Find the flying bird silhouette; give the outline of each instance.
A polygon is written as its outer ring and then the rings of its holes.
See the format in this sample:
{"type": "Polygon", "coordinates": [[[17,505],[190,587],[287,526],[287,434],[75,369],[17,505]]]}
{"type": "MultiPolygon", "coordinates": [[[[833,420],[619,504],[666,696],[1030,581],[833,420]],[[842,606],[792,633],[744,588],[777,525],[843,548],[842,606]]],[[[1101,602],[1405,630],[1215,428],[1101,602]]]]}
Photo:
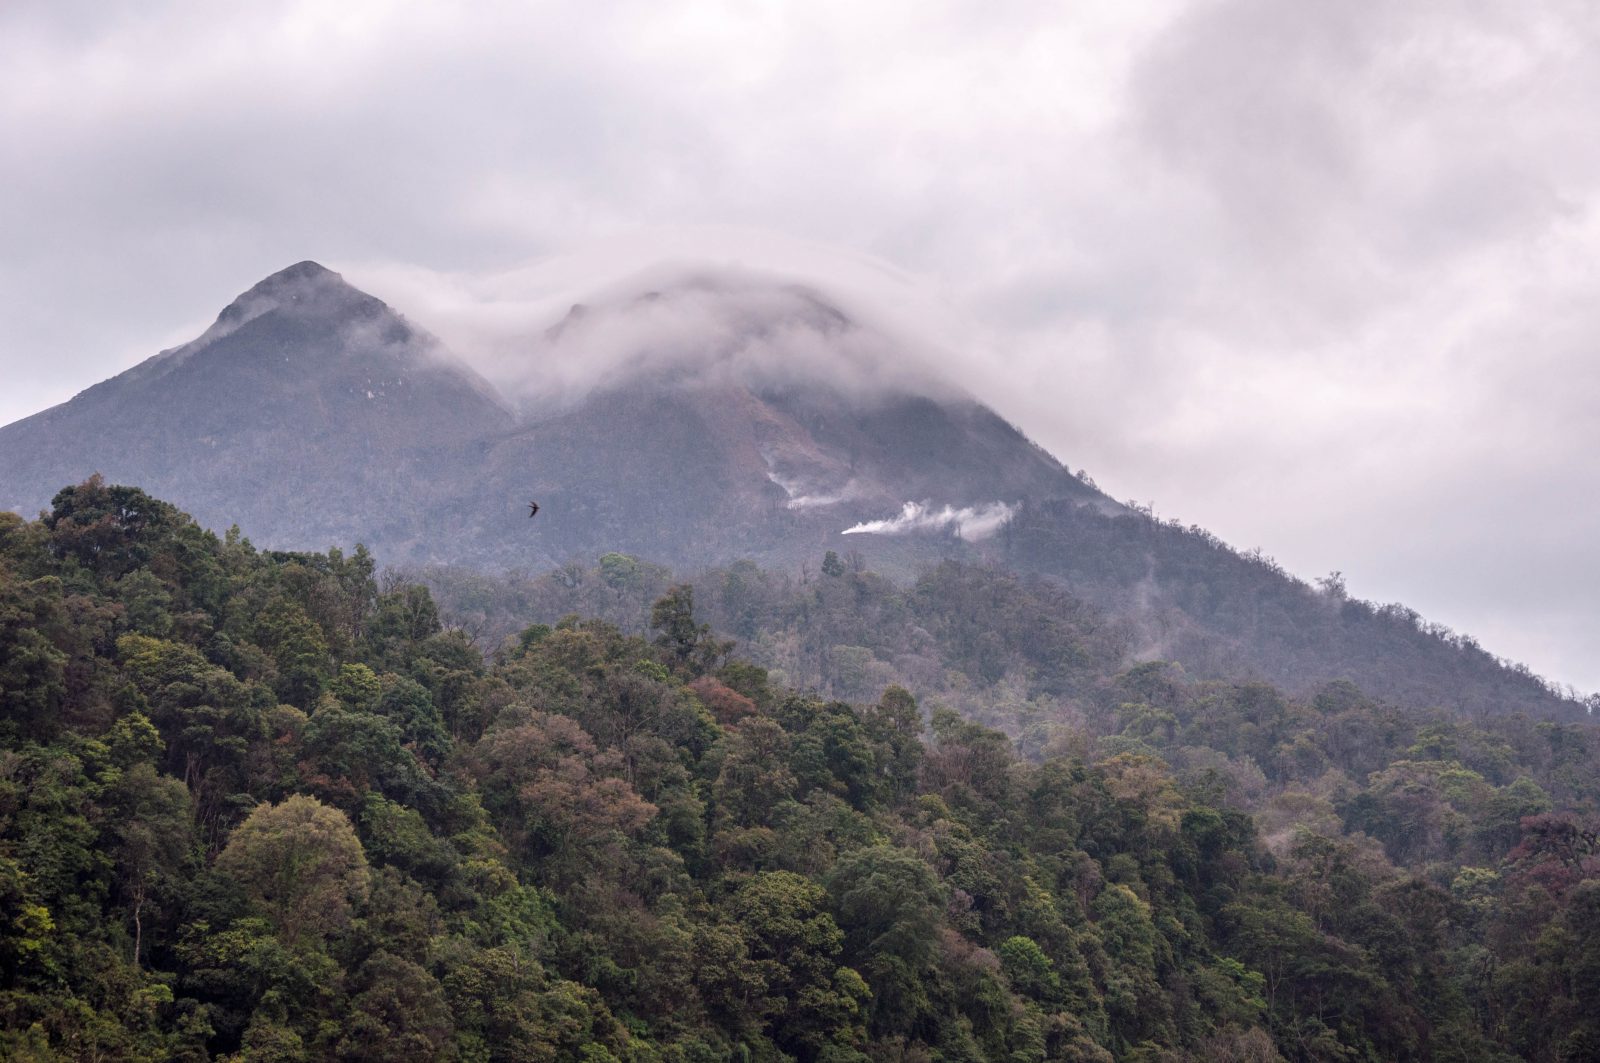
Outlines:
{"type": "Polygon", "coordinates": [[[538,512],[540,507],[537,502],[530,501],[528,504],[530,508],[529,517],[531,520],[538,512]]]}

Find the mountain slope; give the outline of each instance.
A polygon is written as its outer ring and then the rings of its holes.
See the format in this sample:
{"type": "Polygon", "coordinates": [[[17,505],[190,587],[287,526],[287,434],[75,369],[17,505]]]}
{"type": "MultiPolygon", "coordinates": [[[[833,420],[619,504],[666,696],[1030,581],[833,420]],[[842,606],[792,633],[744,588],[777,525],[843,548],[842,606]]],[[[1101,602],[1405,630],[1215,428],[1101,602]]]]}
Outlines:
{"type": "Polygon", "coordinates": [[[941,378],[910,349],[800,286],[687,273],[655,288],[577,307],[525,347],[525,373],[507,373],[507,390],[524,407],[523,426],[495,441],[478,476],[485,493],[475,504],[506,515],[502,538],[476,543],[472,561],[540,567],[620,549],[686,569],[743,557],[791,568],[830,549],[860,551],[881,569],[908,576],[918,566],[991,537],[1006,512],[1026,499],[1088,503],[1116,512],[1122,508],[1082,482],[1000,417],[941,378]],[[921,536],[861,534],[841,539],[848,530],[898,517],[908,503],[925,508],[921,536]],[[521,497],[538,497],[545,508],[532,528],[508,525],[521,497]],[[986,523],[962,514],[988,514],[986,523]]]}
{"type": "Polygon", "coordinates": [[[1046,576],[1116,616],[1130,620],[1139,634],[1134,653],[1141,658],[1182,661],[1194,675],[1211,678],[1254,676],[1306,695],[1328,680],[1351,680],[1367,692],[1402,705],[1446,707],[1478,717],[1526,712],[1543,718],[1585,719],[1586,705],[1557,691],[1524,668],[1501,661],[1471,639],[1425,621],[1409,608],[1349,599],[1336,584],[1314,589],[1259,555],[1240,554],[1206,532],[1165,523],[1132,511],[1111,518],[1086,512],[1083,508],[1046,503],[1020,511],[1006,527],[1003,562],[1016,571],[1046,576]]]}
{"type": "Polygon", "coordinates": [[[510,426],[510,415],[488,385],[386,306],[315,263],[303,261],[260,282],[224,309],[213,326],[194,342],[168,350],[54,408],[0,429],[0,505],[26,513],[40,510],[59,487],[99,472],[114,482],[137,483],[177,499],[205,525],[243,522],[273,545],[293,546],[375,539],[397,546],[421,537],[419,498],[432,497],[486,436],[510,426]]]}
{"type": "MultiPolygon", "coordinates": [[[[994,414],[975,403],[891,395],[856,411],[819,389],[775,395],[732,384],[664,389],[641,385],[596,393],[581,405],[504,437],[488,451],[484,474],[496,498],[518,498],[521,485],[544,505],[530,545],[542,562],[558,563],[573,555],[593,557],[596,547],[638,553],[679,567],[700,567],[742,557],[789,566],[832,549],[859,549],[880,565],[906,574],[920,562],[966,547],[951,521],[934,536],[841,536],[853,526],[897,515],[908,500],[941,507],[1011,506],[1028,497],[1114,505],[1098,496],[994,414]]],[[[492,542],[483,546],[486,561],[506,557],[492,542]]]]}

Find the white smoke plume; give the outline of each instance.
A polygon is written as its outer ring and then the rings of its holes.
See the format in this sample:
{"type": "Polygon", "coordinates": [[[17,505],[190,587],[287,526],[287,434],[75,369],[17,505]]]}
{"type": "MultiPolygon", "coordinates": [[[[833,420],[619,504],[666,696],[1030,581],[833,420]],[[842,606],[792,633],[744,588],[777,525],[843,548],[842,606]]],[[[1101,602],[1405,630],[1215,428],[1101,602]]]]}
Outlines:
{"type": "Polygon", "coordinates": [[[923,503],[906,502],[899,516],[861,523],[844,530],[841,534],[872,534],[897,535],[917,531],[932,531],[952,528],[959,537],[969,542],[977,542],[991,537],[1015,513],[1015,506],[997,501],[958,509],[948,504],[936,510],[923,503]]]}
{"type": "Polygon", "coordinates": [[[821,491],[808,489],[804,482],[769,471],[768,479],[784,490],[789,497],[785,507],[792,510],[802,510],[836,505],[853,497],[857,491],[857,482],[852,479],[843,486],[834,490],[821,491]]]}

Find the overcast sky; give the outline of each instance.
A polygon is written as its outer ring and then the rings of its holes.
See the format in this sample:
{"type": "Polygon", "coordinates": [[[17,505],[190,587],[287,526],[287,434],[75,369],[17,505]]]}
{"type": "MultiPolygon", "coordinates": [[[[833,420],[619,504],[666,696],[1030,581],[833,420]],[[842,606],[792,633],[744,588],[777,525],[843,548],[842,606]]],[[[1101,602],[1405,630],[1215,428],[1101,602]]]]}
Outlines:
{"type": "Polygon", "coordinates": [[[285,264],[313,257],[428,323],[419,287],[458,279],[463,291],[542,260],[593,262],[583,248],[652,251],[713,227],[716,245],[834,248],[803,258],[825,273],[828,256],[911,286],[943,310],[983,397],[1110,492],[1264,550],[1307,579],[1339,568],[1356,596],[1405,603],[1560,681],[1600,690],[1600,6],[1589,0],[1201,0],[1187,3],[833,0],[725,3],[127,3],[9,0],[0,5],[0,424],[34,412],[201,330],[236,293],[285,264]]]}

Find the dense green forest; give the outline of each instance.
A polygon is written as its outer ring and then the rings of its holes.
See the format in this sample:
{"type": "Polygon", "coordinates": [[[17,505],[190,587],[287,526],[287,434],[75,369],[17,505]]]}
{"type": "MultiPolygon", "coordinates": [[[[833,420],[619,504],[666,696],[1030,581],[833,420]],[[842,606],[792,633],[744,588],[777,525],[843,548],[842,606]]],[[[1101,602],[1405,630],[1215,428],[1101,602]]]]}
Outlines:
{"type": "Polygon", "coordinates": [[[92,481],[63,491],[39,522],[0,513],[0,1057],[11,1059],[858,1061],[1600,1059],[1600,735],[1588,721],[1395,709],[1340,681],[1298,698],[1265,683],[1201,679],[1146,655],[1133,632],[1053,584],[949,563],[900,588],[834,555],[798,582],[739,565],[681,586],[647,563],[617,554],[520,583],[438,573],[437,589],[379,575],[367,554],[258,552],[236,531],[220,539],[139,490],[92,481]]]}

